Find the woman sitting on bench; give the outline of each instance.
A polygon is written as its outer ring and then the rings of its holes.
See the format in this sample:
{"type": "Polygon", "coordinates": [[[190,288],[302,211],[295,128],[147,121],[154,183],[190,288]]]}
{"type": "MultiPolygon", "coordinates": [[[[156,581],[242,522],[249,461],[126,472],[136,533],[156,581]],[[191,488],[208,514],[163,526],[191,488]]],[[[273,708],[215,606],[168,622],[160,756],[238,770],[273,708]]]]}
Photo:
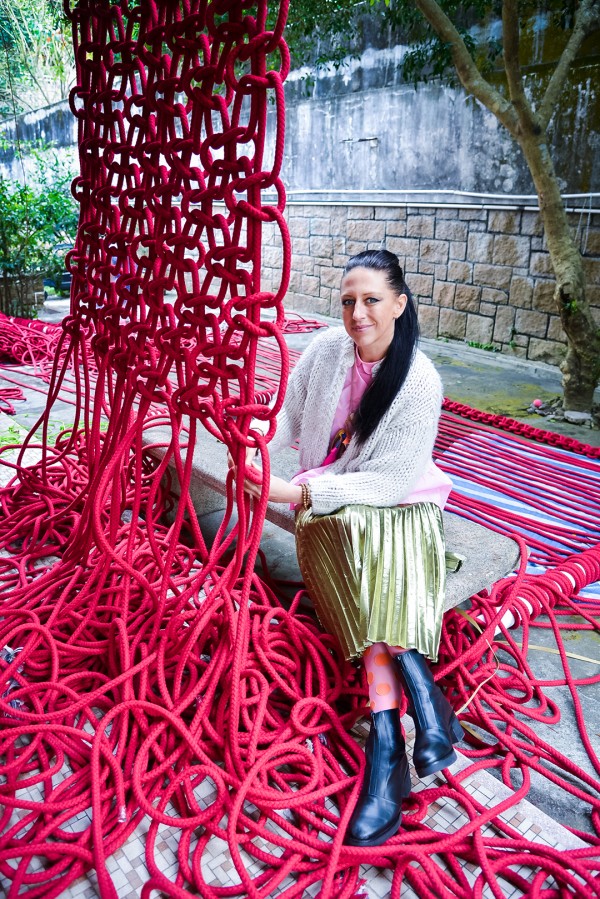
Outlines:
{"type": "MultiPolygon", "coordinates": [[[[452,486],[449,478],[433,463],[432,454],[442,402],[442,383],[430,360],[417,348],[418,330],[416,311],[397,257],[386,250],[364,252],[348,260],[341,283],[342,328],[330,328],[315,337],[293,370],[270,452],[299,441],[301,472],[289,482],[274,476],[270,480],[269,501],[295,504],[297,554],[304,580],[322,625],[337,637],[348,659],[363,656],[369,687],[371,728],[366,747],[366,770],[361,792],[345,838],[351,846],[377,846],[396,833],[400,825],[402,800],[410,794],[411,782],[398,708],[403,687],[416,731],[413,762],[419,777],[427,776],[450,765],[456,758],[453,746],[463,733],[452,709],[433,680],[425,657],[436,662],[444,607],[445,557],[442,510],[452,486]]],[[[258,497],[262,486],[247,478],[244,489],[258,497]]]]}

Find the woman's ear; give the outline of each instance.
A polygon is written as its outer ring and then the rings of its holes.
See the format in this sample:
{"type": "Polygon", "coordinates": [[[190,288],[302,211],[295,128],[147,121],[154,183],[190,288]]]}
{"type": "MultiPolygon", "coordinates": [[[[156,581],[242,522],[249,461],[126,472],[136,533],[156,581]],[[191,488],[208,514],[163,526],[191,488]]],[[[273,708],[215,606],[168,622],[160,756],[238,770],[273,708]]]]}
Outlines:
{"type": "Polygon", "coordinates": [[[396,307],[394,313],[394,317],[395,319],[399,318],[402,314],[405,308],[408,301],[408,298],[406,294],[401,294],[396,297],[396,307]]]}

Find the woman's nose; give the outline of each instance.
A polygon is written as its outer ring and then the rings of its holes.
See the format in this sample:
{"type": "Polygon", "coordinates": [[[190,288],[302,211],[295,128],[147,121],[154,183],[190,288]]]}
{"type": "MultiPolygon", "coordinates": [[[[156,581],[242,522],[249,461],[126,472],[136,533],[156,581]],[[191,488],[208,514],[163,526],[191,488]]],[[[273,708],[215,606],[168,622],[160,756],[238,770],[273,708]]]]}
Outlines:
{"type": "Polygon", "coordinates": [[[353,319],[358,320],[362,319],[364,315],[364,306],[360,302],[356,301],[353,308],[353,319]]]}

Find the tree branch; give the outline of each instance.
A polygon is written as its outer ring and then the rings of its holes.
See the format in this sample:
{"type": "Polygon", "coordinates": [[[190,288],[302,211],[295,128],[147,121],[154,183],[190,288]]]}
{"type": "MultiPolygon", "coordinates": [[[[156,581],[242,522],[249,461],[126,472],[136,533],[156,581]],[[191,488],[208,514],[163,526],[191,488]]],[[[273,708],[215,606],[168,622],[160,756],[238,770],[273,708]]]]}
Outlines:
{"type": "Polygon", "coordinates": [[[597,0],[583,0],[577,11],[573,30],[547,86],[543,99],[537,114],[538,119],[543,130],[546,130],[563,88],[570,67],[586,37],[590,34],[600,29],[600,5],[597,0]]]}
{"type": "Polygon", "coordinates": [[[515,138],[519,130],[519,122],[514,108],[481,74],[457,29],[435,0],[414,0],[416,5],[440,38],[450,46],[452,58],[460,80],[466,91],[475,97],[496,116],[515,138]]]}
{"type": "Polygon", "coordinates": [[[528,130],[538,130],[539,126],[530,104],[525,94],[520,63],[520,40],[518,0],[503,0],[502,9],[502,32],[504,67],[506,72],[510,98],[515,109],[521,125],[525,125],[528,130]]]}

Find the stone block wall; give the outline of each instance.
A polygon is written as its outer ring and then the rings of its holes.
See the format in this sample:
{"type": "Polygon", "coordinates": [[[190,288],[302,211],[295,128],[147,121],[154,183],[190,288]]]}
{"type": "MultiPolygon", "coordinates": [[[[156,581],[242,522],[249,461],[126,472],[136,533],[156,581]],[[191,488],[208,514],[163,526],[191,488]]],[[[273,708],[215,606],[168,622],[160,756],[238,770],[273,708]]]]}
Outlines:
{"type": "MultiPolygon", "coordinates": [[[[533,360],[558,365],[564,356],[565,336],[553,301],[554,279],[540,221],[536,212],[442,207],[308,205],[289,205],[286,214],[293,247],[292,270],[286,308],[304,313],[316,312],[340,318],[339,288],[343,267],[350,256],[366,249],[385,247],[398,255],[417,304],[422,336],[432,338],[449,338],[533,360]]],[[[572,224],[584,254],[590,305],[600,327],[600,215],[572,214],[572,224]]],[[[272,289],[277,282],[281,255],[279,239],[275,229],[264,228],[263,289],[272,289]]]]}

